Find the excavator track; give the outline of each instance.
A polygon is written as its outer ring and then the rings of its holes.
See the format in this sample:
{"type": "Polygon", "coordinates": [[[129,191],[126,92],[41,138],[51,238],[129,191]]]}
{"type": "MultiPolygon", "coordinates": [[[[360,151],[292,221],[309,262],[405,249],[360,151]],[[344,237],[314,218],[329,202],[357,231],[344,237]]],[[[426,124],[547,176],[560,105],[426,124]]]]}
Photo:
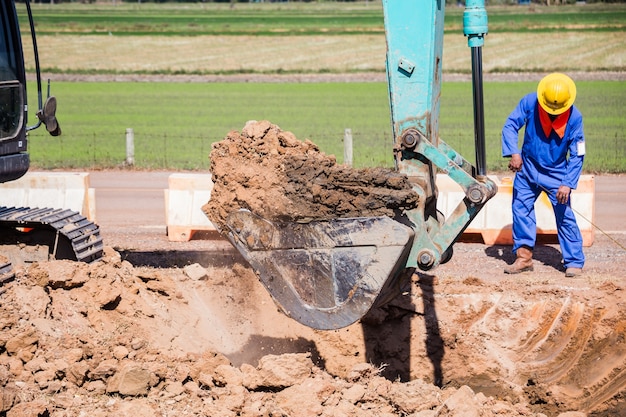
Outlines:
{"type": "Polygon", "coordinates": [[[88,263],[100,259],[103,254],[103,243],[100,233],[99,226],[78,213],[68,209],[9,207],[0,207],[0,235],[3,240],[14,239],[14,241],[4,243],[20,243],[25,240],[35,244],[41,244],[37,241],[40,236],[45,235],[49,249],[50,255],[56,259],[69,259],[88,263]],[[28,236],[32,234],[36,236],[28,236]]]}

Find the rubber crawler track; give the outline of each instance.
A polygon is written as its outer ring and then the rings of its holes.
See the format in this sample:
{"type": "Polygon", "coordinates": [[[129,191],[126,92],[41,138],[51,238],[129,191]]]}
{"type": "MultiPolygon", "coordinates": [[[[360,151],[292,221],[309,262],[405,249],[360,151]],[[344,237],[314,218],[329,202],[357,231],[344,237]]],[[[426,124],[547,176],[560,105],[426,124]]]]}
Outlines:
{"type": "Polygon", "coordinates": [[[103,243],[100,234],[99,226],[90,221],[80,214],[69,209],[0,207],[0,228],[7,227],[17,227],[52,230],[68,239],[71,244],[76,258],[75,260],[89,263],[101,258],[103,254],[103,243]]]}

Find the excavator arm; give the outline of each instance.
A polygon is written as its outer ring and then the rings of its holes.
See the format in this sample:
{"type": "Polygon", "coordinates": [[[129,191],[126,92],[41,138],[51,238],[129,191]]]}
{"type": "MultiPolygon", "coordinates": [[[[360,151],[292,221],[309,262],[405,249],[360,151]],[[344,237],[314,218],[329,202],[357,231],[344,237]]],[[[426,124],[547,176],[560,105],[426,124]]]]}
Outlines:
{"type": "Polygon", "coordinates": [[[225,234],[253,268],[275,301],[287,315],[305,325],[318,329],[336,329],[355,323],[373,307],[382,305],[398,294],[405,279],[411,276],[416,269],[428,270],[450,259],[454,243],[488,200],[498,191],[496,185],[486,177],[484,163],[484,134],[482,124],[482,78],[480,60],[480,49],[486,29],[486,14],[483,1],[468,0],[464,15],[465,33],[473,50],[475,134],[478,164],[476,168],[439,138],[439,105],[442,75],[443,28],[445,1],[383,0],[384,20],[387,45],[386,63],[390,103],[396,168],[408,176],[414,190],[419,196],[419,205],[394,217],[367,217],[313,221],[306,223],[287,222],[275,223],[243,209],[227,216],[225,234]],[[438,170],[446,173],[465,190],[465,197],[447,219],[436,209],[437,197],[436,174],[438,170]]]}
{"type": "MultiPolygon", "coordinates": [[[[497,186],[485,176],[484,157],[477,158],[476,168],[444,142],[439,136],[439,113],[441,93],[444,14],[445,1],[437,1],[383,0],[387,48],[387,73],[395,151],[396,167],[414,182],[414,189],[420,196],[420,206],[406,213],[411,227],[416,234],[407,266],[428,270],[448,260],[452,253],[452,246],[483,206],[497,191],[497,186]],[[437,192],[435,182],[437,170],[445,172],[462,187],[466,196],[449,218],[444,220],[436,210],[437,192]]],[[[464,17],[464,27],[473,51],[483,45],[476,38],[481,39],[486,32],[486,12],[481,1],[468,1],[464,17]]],[[[478,154],[484,155],[484,131],[482,119],[482,72],[479,55],[473,66],[474,81],[475,133],[475,144],[478,154]]]]}

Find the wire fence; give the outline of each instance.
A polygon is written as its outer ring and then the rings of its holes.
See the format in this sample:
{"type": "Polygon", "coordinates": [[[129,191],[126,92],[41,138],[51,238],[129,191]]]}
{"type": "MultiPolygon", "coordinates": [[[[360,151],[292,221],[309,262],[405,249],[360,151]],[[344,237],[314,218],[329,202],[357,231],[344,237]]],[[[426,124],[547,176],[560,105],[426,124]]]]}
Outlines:
{"type": "MultiPolygon", "coordinates": [[[[128,152],[128,137],[123,129],[119,133],[104,135],[95,132],[78,135],[63,135],[53,138],[43,134],[32,135],[29,139],[28,150],[31,160],[31,166],[36,169],[106,169],[132,166],[138,169],[169,170],[208,170],[210,166],[210,156],[212,144],[224,138],[196,134],[184,135],[169,133],[155,134],[132,130],[132,156],[128,152]]],[[[374,131],[346,128],[335,132],[317,135],[312,139],[322,152],[335,156],[338,163],[346,163],[346,133],[351,133],[352,165],[356,168],[379,167],[393,168],[393,138],[390,130],[374,131]]],[[[622,173],[626,171],[626,144],[618,135],[614,139],[587,137],[588,150],[583,169],[588,173],[622,173]]],[[[499,138],[489,137],[486,145],[487,153],[487,169],[492,172],[507,171],[508,159],[501,157],[499,138]]],[[[445,140],[456,152],[473,164],[474,144],[472,138],[449,135],[445,140]]]]}
{"type": "MultiPolygon", "coordinates": [[[[41,169],[107,169],[133,166],[138,169],[208,170],[210,166],[210,155],[212,144],[220,140],[210,136],[163,134],[149,134],[129,128],[124,132],[105,138],[101,135],[94,133],[84,135],[80,138],[62,135],[55,138],[46,137],[42,135],[32,136],[29,140],[28,150],[33,168],[41,169]]],[[[338,163],[346,163],[346,133],[350,131],[352,156],[352,165],[359,168],[380,166],[393,167],[393,140],[390,132],[359,132],[348,128],[335,134],[316,138],[315,142],[325,154],[335,155],[338,163]]]]}

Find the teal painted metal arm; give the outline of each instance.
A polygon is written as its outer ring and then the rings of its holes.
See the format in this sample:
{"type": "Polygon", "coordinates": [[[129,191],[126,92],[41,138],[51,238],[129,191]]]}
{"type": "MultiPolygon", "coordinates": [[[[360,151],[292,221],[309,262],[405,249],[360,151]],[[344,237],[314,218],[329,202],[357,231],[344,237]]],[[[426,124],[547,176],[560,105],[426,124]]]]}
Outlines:
{"type": "MultiPolygon", "coordinates": [[[[415,231],[415,239],[406,267],[428,270],[448,260],[452,253],[452,246],[483,206],[497,191],[496,185],[439,138],[439,115],[442,73],[442,64],[445,0],[420,1],[410,0],[383,0],[387,46],[387,70],[396,168],[410,178],[420,197],[420,207],[406,213],[406,221],[415,231]],[[464,189],[466,197],[446,220],[436,209],[437,193],[435,179],[438,170],[447,174],[464,189]]],[[[472,22],[472,26],[468,29],[472,47],[479,44],[486,29],[486,11],[483,20],[484,1],[467,1],[471,8],[469,13],[464,14],[464,21],[472,22]]],[[[485,149],[479,142],[478,134],[475,138],[477,148],[485,149]]]]}

